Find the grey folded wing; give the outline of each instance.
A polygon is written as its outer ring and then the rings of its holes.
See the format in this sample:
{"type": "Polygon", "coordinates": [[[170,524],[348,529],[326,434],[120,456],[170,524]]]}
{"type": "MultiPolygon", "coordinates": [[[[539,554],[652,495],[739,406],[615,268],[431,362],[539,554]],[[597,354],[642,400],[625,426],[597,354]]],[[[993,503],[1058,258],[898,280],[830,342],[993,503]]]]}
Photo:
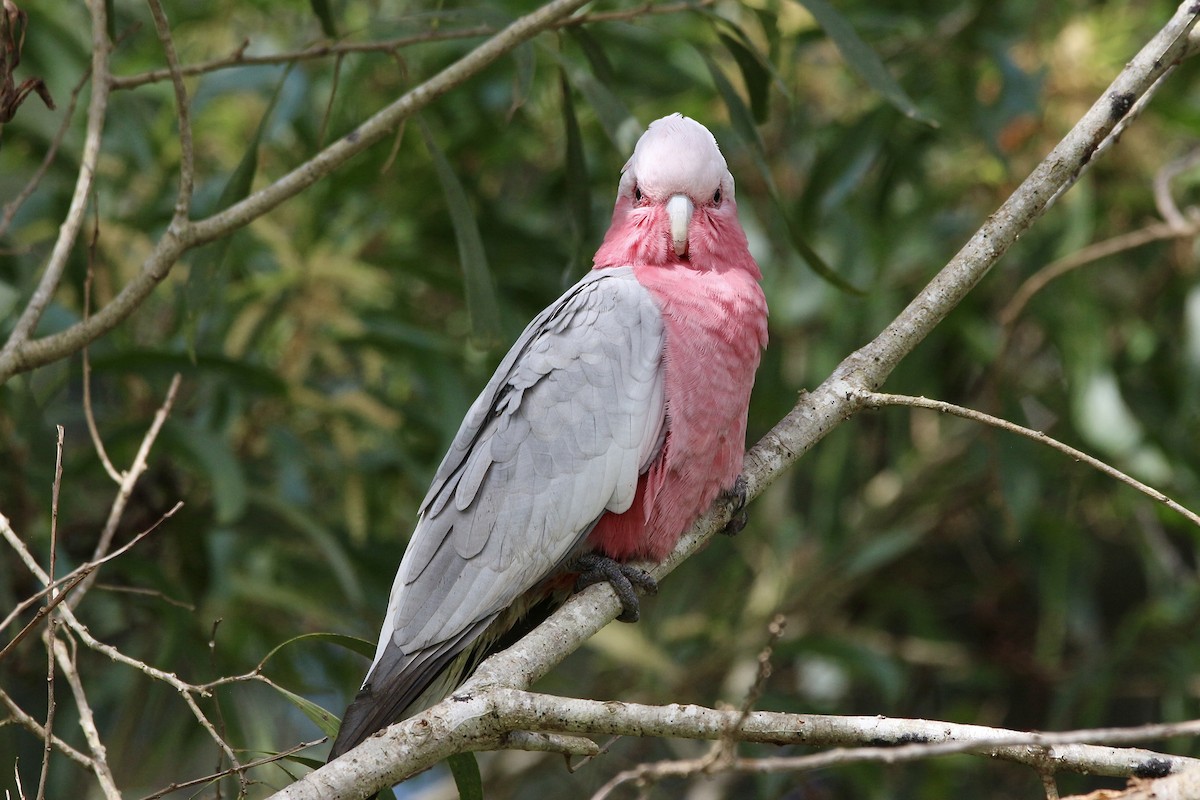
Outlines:
{"type": "Polygon", "coordinates": [[[650,294],[626,267],[593,272],[531,322],[466,415],[421,507],[421,517],[397,574],[369,682],[379,691],[382,679],[414,700],[425,689],[404,677],[407,673],[433,674],[471,643],[496,615],[564,563],[578,548],[602,512],[622,512],[631,506],[640,476],[660,448],[665,424],[662,316],[650,294]]]}

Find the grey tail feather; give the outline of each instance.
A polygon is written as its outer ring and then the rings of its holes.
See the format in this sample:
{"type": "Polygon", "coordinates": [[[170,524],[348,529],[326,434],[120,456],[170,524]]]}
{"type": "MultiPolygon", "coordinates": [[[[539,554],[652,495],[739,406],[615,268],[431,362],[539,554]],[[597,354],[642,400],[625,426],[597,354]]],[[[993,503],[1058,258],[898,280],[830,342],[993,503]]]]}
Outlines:
{"type": "Polygon", "coordinates": [[[510,646],[543,621],[563,602],[570,591],[568,585],[549,593],[534,591],[532,603],[520,603],[477,622],[452,639],[406,656],[398,647],[389,648],[383,655],[344,714],[339,732],[328,757],[332,760],[353,748],[379,730],[428,708],[454,691],[473,671],[484,658],[510,646]]]}
{"type": "Polygon", "coordinates": [[[476,623],[454,638],[408,655],[395,646],[386,650],[344,714],[339,731],[328,758],[332,760],[351,749],[378,731],[426,708],[449,694],[470,672],[463,668],[470,662],[477,663],[479,659],[471,657],[488,644],[486,640],[476,641],[494,619],[494,615],[476,623]]]}

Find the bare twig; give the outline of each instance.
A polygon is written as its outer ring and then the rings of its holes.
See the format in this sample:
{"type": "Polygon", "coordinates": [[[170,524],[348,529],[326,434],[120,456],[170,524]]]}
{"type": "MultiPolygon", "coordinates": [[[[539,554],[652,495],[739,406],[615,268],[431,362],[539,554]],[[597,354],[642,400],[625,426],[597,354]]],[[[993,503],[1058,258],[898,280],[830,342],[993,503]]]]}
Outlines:
{"type": "Polygon", "coordinates": [[[35,191],[54,160],[69,129],[80,93],[90,78],[92,68],[88,67],[72,90],[69,100],[63,113],[63,118],[51,141],[43,158],[26,183],[13,199],[4,204],[0,218],[0,238],[4,237],[17,213],[23,204],[35,191]]]}
{"type": "Polygon", "coordinates": [[[622,784],[633,782],[640,784],[655,783],[669,777],[684,778],[703,773],[719,773],[731,771],[731,766],[739,762],[736,745],[739,732],[749,717],[771,673],[771,659],[773,651],[786,626],[786,617],[777,613],[768,625],[769,639],[758,654],[755,680],[744,697],[739,714],[703,756],[690,759],[677,759],[641,764],[636,767],[620,772],[600,787],[592,796],[592,800],[603,800],[622,784]]]}
{"type": "Polygon", "coordinates": [[[1157,209],[1165,222],[1180,230],[1195,229],[1195,211],[1191,210],[1186,214],[1179,209],[1172,194],[1170,184],[1173,179],[1200,163],[1200,148],[1170,162],[1157,172],[1153,183],[1154,195],[1157,209]]]}
{"type": "MultiPolygon", "coordinates": [[[[156,530],[164,521],[172,516],[184,505],[178,501],[171,509],[166,512],[152,525],[132,538],[129,542],[97,561],[86,562],[50,584],[37,594],[21,602],[0,624],[0,631],[4,628],[23,611],[44,597],[53,593],[53,597],[7,645],[0,649],[0,661],[51,612],[71,594],[72,590],[100,565],[116,558],[133,548],[136,544],[156,530]]],[[[17,537],[8,520],[0,514],[0,535],[12,544],[17,537]]]]}
{"type": "MultiPolygon", "coordinates": [[[[292,64],[305,61],[367,53],[394,55],[406,47],[422,44],[493,36],[498,30],[492,25],[473,25],[457,28],[439,27],[418,33],[379,41],[357,42],[323,42],[301,50],[261,55],[247,55],[250,40],[244,40],[236,50],[228,56],[181,67],[180,74],[186,78],[235,67],[292,64]]],[[[696,0],[692,2],[661,4],[644,3],[629,9],[579,14],[556,20],[548,25],[547,29],[559,29],[589,24],[632,20],[640,17],[668,15],[690,11],[715,5],[715,0],[696,0]]],[[[158,69],[147,72],[126,76],[114,76],[111,87],[115,90],[131,89],[172,78],[170,69],[158,69]]]]}
{"type": "Polygon", "coordinates": [[[862,392],[858,398],[866,408],[878,408],[888,406],[904,406],[928,409],[954,415],[1014,433],[1041,443],[1091,467],[1133,488],[1185,517],[1196,526],[1200,527],[1200,516],[1158,490],[1143,483],[1098,459],[1059,441],[1042,432],[1033,430],[985,413],[941,401],[920,397],[872,392],[862,392]]]}
{"type": "MultiPolygon", "coordinates": [[[[59,668],[71,689],[79,719],[79,724],[91,753],[91,768],[96,777],[107,800],[121,800],[121,795],[107,760],[107,750],[96,726],[93,713],[80,679],[73,654],[62,639],[56,637],[51,644],[59,668]]],[[[64,606],[62,611],[69,615],[70,611],[64,606]]]]}
{"type": "MultiPolygon", "coordinates": [[[[43,726],[23,709],[4,689],[0,686],[0,703],[4,706],[15,722],[28,730],[41,740],[45,735],[45,731],[43,726]]],[[[91,770],[92,766],[92,761],[90,757],[81,751],[75,748],[57,736],[53,736],[52,741],[58,751],[85,768],[91,770]]]]}
{"type": "Polygon", "coordinates": [[[998,320],[1007,334],[1033,296],[1052,281],[1069,272],[1098,260],[1157,241],[1178,238],[1193,238],[1200,234],[1200,213],[1190,208],[1186,214],[1179,209],[1170,191],[1170,182],[1180,174],[1200,162],[1200,149],[1167,164],[1158,171],[1153,182],[1156,205],[1164,221],[1093,244],[1051,263],[1025,280],[999,314],[998,320]]]}
{"type": "Polygon", "coordinates": [[[78,176],[66,216],[39,283],[28,303],[18,318],[8,340],[0,351],[0,361],[11,358],[16,351],[27,343],[59,285],[69,255],[74,245],[84,217],[99,154],[109,95],[109,43],[107,35],[106,3],[94,2],[89,4],[92,24],[92,89],[88,115],[88,122],[78,176]]]}
{"type": "MultiPolygon", "coordinates": [[[[88,317],[60,331],[35,340],[28,337],[33,325],[19,326],[0,354],[0,384],[18,372],[25,371],[73,353],[111,329],[133,312],[167,275],[184,251],[235,232],[338,169],[346,161],[388,136],[404,120],[482,70],[492,62],[584,5],[587,0],[553,0],[517,20],[377,113],[278,180],[207,219],[187,223],[174,218],[137,273],[110,302],[88,317]]],[[[50,294],[41,287],[23,316],[40,316],[41,296],[50,294]]],[[[50,276],[49,270],[42,283],[57,285],[58,275],[50,276]]],[[[107,86],[107,79],[98,83],[107,86]]]]}
{"type": "MultiPolygon", "coordinates": [[[[89,349],[85,346],[82,350],[83,376],[83,401],[85,421],[96,453],[110,478],[119,485],[122,480],[122,476],[113,464],[107,453],[95,419],[91,396],[91,369],[89,349]]],[[[91,290],[94,282],[96,255],[99,236],[99,216],[97,208],[94,212],[92,237],[89,242],[87,271],[84,284],[83,314],[85,318],[90,314],[91,290]]]]}
{"type": "Polygon", "coordinates": [[[57,425],[57,434],[55,468],[52,490],[50,535],[47,588],[50,593],[50,598],[43,610],[48,617],[47,629],[44,635],[47,659],[47,709],[43,742],[43,756],[36,796],[36,800],[45,800],[45,791],[53,748],[53,728],[56,708],[55,695],[55,645],[57,641],[57,620],[51,609],[54,602],[53,578],[56,572],[57,530],[62,473],[62,459],[65,431],[63,425],[57,425]]]}
{"type": "Polygon", "coordinates": [[[1035,294],[1042,290],[1052,281],[1074,270],[1104,258],[1158,241],[1193,237],[1200,233],[1200,223],[1191,223],[1181,228],[1167,222],[1157,222],[1088,246],[1052,262],[1025,280],[1019,287],[998,315],[998,321],[1004,328],[1010,328],[1035,294]]]}
{"type": "MultiPolygon", "coordinates": [[[[102,563],[109,550],[127,503],[138,480],[147,468],[149,453],[174,403],[181,380],[180,374],[176,373],[173,377],[163,402],[157,411],[147,432],[144,436],[132,463],[128,469],[120,473],[120,481],[118,491],[110,508],[109,514],[94,551],[92,561],[102,563]]],[[[97,573],[93,569],[68,603],[73,610],[79,604],[94,580],[97,573]]]]}
{"type": "Polygon", "coordinates": [[[222,771],[190,780],[172,784],[144,797],[140,800],[155,800],[183,789],[204,785],[239,772],[243,773],[250,769],[279,761],[303,750],[323,742],[323,738],[316,740],[299,743],[283,751],[250,761],[236,768],[232,767],[222,771]]]}
{"type": "Polygon", "coordinates": [[[61,585],[61,591],[57,592],[47,604],[38,610],[34,617],[23,627],[21,631],[0,650],[0,661],[6,656],[48,616],[84,578],[89,570],[77,571],[65,583],[61,580],[53,583],[37,594],[19,604],[0,627],[4,627],[23,610],[47,595],[51,594],[52,589],[61,585]]]}
{"type": "MultiPolygon", "coordinates": [[[[1200,760],[1113,745],[1200,734],[1200,720],[1126,728],[1095,729],[1049,733],[1023,732],[948,722],[866,716],[828,716],[755,711],[733,733],[735,740],[782,745],[832,746],[836,749],[810,755],[753,759],[741,757],[721,766],[726,771],[762,773],[809,770],[860,762],[900,763],[957,753],[968,753],[1042,768],[1121,776],[1181,771],[1200,764],[1200,760]],[[863,741],[879,744],[859,748],[863,741]]],[[[657,706],[548,696],[491,683],[487,687],[472,679],[472,690],[457,693],[428,710],[395,725],[356,748],[354,758],[339,758],[273,796],[274,800],[294,800],[326,797],[335,792],[344,797],[368,797],[376,781],[364,781],[363,772],[379,772],[378,785],[397,782],[424,767],[425,757],[414,762],[414,754],[436,751],[433,761],[466,747],[486,750],[509,729],[570,734],[644,736],[716,740],[729,734],[742,712],[687,705],[657,706]]],[[[694,774],[695,764],[679,763],[680,774],[694,774]]],[[[492,660],[511,665],[504,652],[492,660]]]]}
{"type": "Polygon", "coordinates": [[[156,32],[164,49],[175,96],[177,120],[180,140],[180,174],[178,193],[174,212],[176,221],[181,222],[186,221],[190,212],[194,181],[193,141],[190,123],[189,102],[170,28],[169,22],[160,0],[149,0],[150,9],[154,20],[156,32]]]}

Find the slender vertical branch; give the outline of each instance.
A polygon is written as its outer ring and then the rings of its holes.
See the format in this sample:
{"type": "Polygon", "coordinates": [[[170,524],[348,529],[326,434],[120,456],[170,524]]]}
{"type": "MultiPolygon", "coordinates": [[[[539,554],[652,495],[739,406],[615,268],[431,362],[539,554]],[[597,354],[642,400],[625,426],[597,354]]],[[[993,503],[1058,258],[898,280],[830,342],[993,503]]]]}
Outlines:
{"type": "MultiPolygon", "coordinates": [[[[108,331],[130,315],[166,276],[183,253],[193,247],[218,239],[243,227],[333,172],[348,160],[391,134],[403,121],[482,70],[497,59],[586,4],[587,0],[553,0],[517,20],[341,137],[306,162],[259,191],[204,220],[185,222],[175,217],[135,275],[110,302],[86,318],[57,333],[34,339],[30,338],[33,326],[61,277],[61,265],[52,257],[50,266],[34,298],[41,298],[35,308],[33,301],[22,316],[22,321],[0,353],[0,385],[13,375],[70,355],[108,331]]],[[[106,59],[102,79],[96,77],[97,93],[107,95],[109,80],[106,59]]],[[[92,2],[93,13],[103,22],[103,2],[92,2]]],[[[90,177],[90,168],[80,172],[90,177]]]]}
{"type": "MultiPolygon", "coordinates": [[[[137,482],[148,466],[148,455],[174,403],[182,377],[177,372],[172,379],[165,397],[140,445],[133,462],[128,469],[120,473],[121,478],[117,494],[110,508],[109,514],[94,551],[92,561],[101,563],[109,549],[129,499],[137,482]]],[[[66,604],[71,609],[77,608],[83,597],[94,582],[97,574],[94,570],[84,580],[66,604]]]]}
{"type": "Polygon", "coordinates": [[[187,220],[190,212],[194,182],[193,140],[190,121],[189,102],[177,54],[171,33],[169,22],[160,0],[149,0],[149,5],[154,21],[156,31],[165,52],[175,97],[177,118],[180,140],[181,156],[178,194],[174,213],[176,221],[181,222],[187,220]]]}
{"type": "Polygon", "coordinates": [[[71,690],[79,717],[79,724],[91,753],[91,768],[107,800],[121,800],[121,795],[110,767],[107,761],[107,750],[97,728],[92,710],[78,673],[73,655],[62,638],[55,638],[52,643],[55,658],[61,671],[71,690]]]}
{"type": "Polygon", "coordinates": [[[0,362],[13,357],[14,353],[30,339],[39,320],[52,299],[59,285],[70,253],[73,248],[83,221],[99,155],[110,91],[109,46],[107,27],[106,3],[101,0],[92,0],[89,4],[91,12],[92,38],[92,91],[88,114],[88,122],[78,176],[66,216],[40,281],[28,303],[22,312],[8,340],[0,352],[0,362]]]}
{"type": "Polygon", "coordinates": [[[53,749],[53,728],[56,708],[55,695],[55,660],[54,651],[57,640],[57,618],[50,609],[56,598],[53,582],[56,571],[57,529],[62,472],[62,460],[65,432],[63,425],[57,425],[57,434],[55,470],[52,489],[50,540],[48,564],[47,603],[45,608],[48,616],[47,628],[44,635],[47,659],[47,709],[43,742],[43,756],[36,796],[37,800],[44,800],[46,786],[53,749]]]}

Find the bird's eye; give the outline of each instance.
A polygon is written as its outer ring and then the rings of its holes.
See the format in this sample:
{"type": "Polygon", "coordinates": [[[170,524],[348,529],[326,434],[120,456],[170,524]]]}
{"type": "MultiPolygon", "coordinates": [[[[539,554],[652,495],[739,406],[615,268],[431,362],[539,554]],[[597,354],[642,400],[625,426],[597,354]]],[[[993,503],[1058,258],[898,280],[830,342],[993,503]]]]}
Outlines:
{"type": "Polygon", "coordinates": [[[642,201],[643,197],[642,193],[639,187],[635,185],[633,192],[635,202],[639,203],[642,201]]]}
{"type": "Polygon", "coordinates": [[[713,201],[714,205],[720,205],[722,197],[721,190],[718,188],[713,196],[713,201]]]}

